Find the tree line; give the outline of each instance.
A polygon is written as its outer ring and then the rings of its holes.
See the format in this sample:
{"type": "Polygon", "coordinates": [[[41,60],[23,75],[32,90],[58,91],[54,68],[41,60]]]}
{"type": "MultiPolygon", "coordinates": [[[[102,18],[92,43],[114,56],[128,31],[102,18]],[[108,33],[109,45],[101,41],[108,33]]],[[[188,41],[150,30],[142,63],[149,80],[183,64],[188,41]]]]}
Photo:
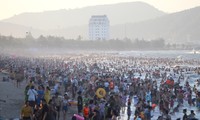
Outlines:
{"type": "Polygon", "coordinates": [[[41,36],[37,38],[33,38],[31,34],[29,35],[28,35],[24,38],[15,38],[11,36],[4,36],[0,35],[0,48],[6,49],[7,48],[12,48],[12,49],[16,48],[25,49],[29,48],[48,49],[69,49],[88,50],[188,50],[194,48],[194,46],[186,44],[174,44],[166,43],[166,41],[162,38],[151,40],[138,39],[132,40],[127,38],[122,40],[117,39],[105,40],[98,40],[94,41],[90,40],[86,40],[76,39],[77,40],[71,39],[66,39],[62,37],[50,36],[44,37],[46,36],[41,35],[41,36]]]}

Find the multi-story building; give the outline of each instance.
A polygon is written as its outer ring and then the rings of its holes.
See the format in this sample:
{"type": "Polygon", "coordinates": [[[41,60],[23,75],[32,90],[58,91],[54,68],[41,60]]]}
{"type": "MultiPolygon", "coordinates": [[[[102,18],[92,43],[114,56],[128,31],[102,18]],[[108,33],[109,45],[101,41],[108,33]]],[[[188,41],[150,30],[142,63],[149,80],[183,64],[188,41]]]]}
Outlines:
{"type": "Polygon", "coordinates": [[[106,15],[95,15],[91,17],[89,21],[89,39],[92,40],[108,40],[109,38],[109,20],[106,15]]]}

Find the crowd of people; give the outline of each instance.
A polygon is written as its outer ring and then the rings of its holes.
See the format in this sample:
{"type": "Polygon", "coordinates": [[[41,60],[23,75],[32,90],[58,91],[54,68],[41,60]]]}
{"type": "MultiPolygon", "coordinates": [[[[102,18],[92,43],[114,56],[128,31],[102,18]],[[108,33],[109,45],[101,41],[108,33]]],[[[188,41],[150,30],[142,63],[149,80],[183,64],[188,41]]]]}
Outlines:
{"type": "Polygon", "coordinates": [[[155,119],[162,120],[173,120],[173,115],[182,111],[182,120],[198,120],[194,113],[198,111],[191,110],[191,114],[188,114],[187,109],[182,109],[185,105],[194,106],[200,110],[200,92],[198,89],[200,81],[197,78],[194,82],[190,75],[199,75],[199,70],[200,60],[193,59],[179,60],[175,58],[158,58],[136,57],[126,57],[113,54],[78,54],[76,55],[32,57],[22,57],[0,55],[0,66],[1,70],[7,70],[9,74],[9,79],[16,81],[18,88],[20,85],[21,81],[25,80],[27,84],[24,91],[24,98],[25,104],[21,110],[21,118],[24,120],[77,120],[111,120],[124,119],[121,114],[125,114],[129,120],[134,116],[133,120],[151,120],[155,119]],[[68,113],[75,107],[77,107],[77,109],[71,117],[68,113]],[[157,109],[160,111],[159,116],[155,117],[153,113],[157,109]]]}

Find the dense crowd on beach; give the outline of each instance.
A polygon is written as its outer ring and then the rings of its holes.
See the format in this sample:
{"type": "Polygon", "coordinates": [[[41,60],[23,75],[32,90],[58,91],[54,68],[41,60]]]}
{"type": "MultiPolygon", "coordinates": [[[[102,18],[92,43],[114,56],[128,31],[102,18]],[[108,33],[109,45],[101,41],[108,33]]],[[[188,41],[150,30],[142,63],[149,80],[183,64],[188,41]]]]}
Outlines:
{"type": "Polygon", "coordinates": [[[22,120],[103,120],[113,120],[122,119],[122,114],[126,114],[128,120],[130,120],[132,115],[134,120],[151,120],[155,119],[153,113],[157,108],[160,112],[156,119],[161,120],[173,120],[174,114],[182,112],[182,118],[177,118],[180,120],[197,120],[196,115],[198,111],[192,110],[182,109],[185,105],[194,106],[200,110],[200,92],[199,88],[200,82],[199,78],[192,82],[188,74],[199,76],[200,72],[200,60],[196,59],[190,59],[180,60],[176,58],[158,58],[136,57],[127,57],[110,54],[85,54],[77,55],[50,56],[36,57],[11,56],[0,55],[0,70],[9,74],[9,77],[3,79],[11,79],[19,88],[22,81],[26,81],[27,85],[24,91],[24,106],[22,106],[20,115],[22,120]],[[69,116],[69,113],[74,106],[77,109],[73,116],[69,116]]]}

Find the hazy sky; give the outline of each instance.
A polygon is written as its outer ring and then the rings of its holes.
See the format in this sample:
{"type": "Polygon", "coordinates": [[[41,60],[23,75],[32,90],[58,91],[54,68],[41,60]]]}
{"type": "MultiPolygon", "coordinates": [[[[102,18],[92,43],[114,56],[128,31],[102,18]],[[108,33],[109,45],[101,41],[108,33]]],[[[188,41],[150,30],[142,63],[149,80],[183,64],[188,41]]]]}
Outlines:
{"type": "Polygon", "coordinates": [[[197,6],[200,6],[200,0],[0,0],[0,19],[4,19],[12,16],[18,14],[25,12],[39,12],[51,10],[66,9],[71,9],[83,7],[88,6],[96,5],[109,4],[122,2],[141,1],[148,3],[152,5],[160,10],[164,11],[169,13],[179,11],[197,6]]]}

